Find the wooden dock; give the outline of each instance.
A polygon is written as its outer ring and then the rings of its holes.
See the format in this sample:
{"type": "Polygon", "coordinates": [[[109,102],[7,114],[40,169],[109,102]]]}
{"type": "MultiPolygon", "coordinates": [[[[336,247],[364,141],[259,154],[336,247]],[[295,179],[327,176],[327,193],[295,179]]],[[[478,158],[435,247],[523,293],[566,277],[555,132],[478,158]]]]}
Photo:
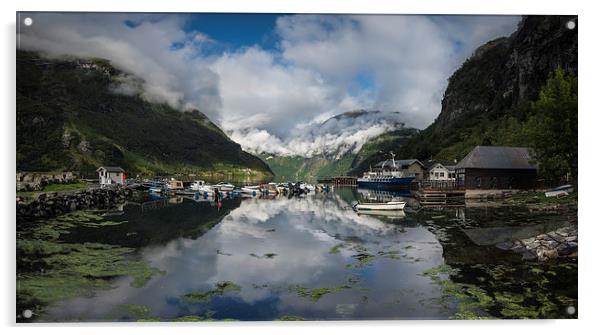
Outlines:
{"type": "Polygon", "coordinates": [[[331,184],[335,186],[357,186],[357,177],[351,176],[324,176],[317,179],[319,183],[330,184],[331,184]]]}
{"type": "Polygon", "coordinates": [[[448,182],[434,182],[424,181],[419,184],[418,190],[413,192],[414,196],[420,203],[420,205],[427,206],[438,206],[461,205],[465,204],[465,189],[461,186],[452,181],[448,182]]]}

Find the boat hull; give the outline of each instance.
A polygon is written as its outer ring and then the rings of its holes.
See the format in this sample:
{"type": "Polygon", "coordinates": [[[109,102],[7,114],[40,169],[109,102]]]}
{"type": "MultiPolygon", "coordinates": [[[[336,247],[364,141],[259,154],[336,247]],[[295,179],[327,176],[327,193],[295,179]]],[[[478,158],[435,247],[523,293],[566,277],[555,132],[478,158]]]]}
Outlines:
{"type": "Polygon", "coordinates": [[[378,181],[367,179],[363,179],[361,178],[357,180],[358,187],[367,188],[384,189],[393,190],[408,189],[410,184],[416,177],[399,177],[397,178],[391,178],[387,180],[383,181],[378,181]]]}
{"type": "Polygon", "coordinates": [[[387,203],[361,203],[357,204],[356,209],[359,211],[369,211],[373,210],[378,211],[396,211],[403,210],[405,207],[406,203],[404,202],[389,202],[387,203]]]}

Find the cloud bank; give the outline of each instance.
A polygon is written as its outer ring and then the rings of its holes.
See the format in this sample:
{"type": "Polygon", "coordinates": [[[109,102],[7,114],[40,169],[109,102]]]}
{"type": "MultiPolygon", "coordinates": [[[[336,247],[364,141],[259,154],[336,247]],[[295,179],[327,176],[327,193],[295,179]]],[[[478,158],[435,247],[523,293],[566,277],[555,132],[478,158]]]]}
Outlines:
{"type": "Polygon", "coordinates": [[[35,23],[31,26],[19,25],[18,48],[41,51],[51,56],[99,57],[108,59],[117,67],[142,80],[138,81],[126,76],[114,92],[124,94],[139,94],[151,101],[164,102],[181,111],[194,108],[203,112],[246,149],[253,152],[270,152],[283,155],[311,155],[337,152],[344,148],[356,150],[367,140],[393,128],[400,123],[419,128],[427,126],[440,111],[440,102],[449,76],[479,45],[491,39],[509,34],[516,28],[519,18],[514,16],[488,16],[304,15],[282,16],[275,21],[274,33],[278,41],[275,48],[265,49],[258,45],[237,47],[214,53],[211,48],[220,42],[203,32],[188,29],[186,24],[194,15],[155,14],[38,13],[30,15],[35,23]],[[380,110],[384,112],[350,122],[332,122],[327,127],[322,123],[332,116],[357,109],[380,110]]]}

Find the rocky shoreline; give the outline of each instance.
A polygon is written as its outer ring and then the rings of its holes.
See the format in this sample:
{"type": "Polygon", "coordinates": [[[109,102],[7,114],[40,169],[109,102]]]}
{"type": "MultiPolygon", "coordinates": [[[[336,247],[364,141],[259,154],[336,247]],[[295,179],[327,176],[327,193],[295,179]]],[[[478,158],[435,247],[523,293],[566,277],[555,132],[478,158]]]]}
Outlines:
{"type": "Polygon", "coordinates": [[[41,219],[49,218],[73,211],[94,208],[110,208],[118,204],[125,202],[126,198],[132,195],[133,191],[126,188],[118,187],[120,188],[102,189],[91,189],[66,193],[45,193],[41,194],[34,200],[30,202],[25,202],[25,198],[17,196],[16,201],[16,213],[17,223],[41,219]]]}
{"type": "Polygon", "coordinates": [[[505,242],[495,245],[500,249],[513,251],[522,254],[524,260],[532,260],[545,261],[561,257],[577,257],[578,249],[578,229],[576,223],[569,226],[563,227],[556,230],[541,234],[530,238],[517,240],[513,242],[505,242]]]}

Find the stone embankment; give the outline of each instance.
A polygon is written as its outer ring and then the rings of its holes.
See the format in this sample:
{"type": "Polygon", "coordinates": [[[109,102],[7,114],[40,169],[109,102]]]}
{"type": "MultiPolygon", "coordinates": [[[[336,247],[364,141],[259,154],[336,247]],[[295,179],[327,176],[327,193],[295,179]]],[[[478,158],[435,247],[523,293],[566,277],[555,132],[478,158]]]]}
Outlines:
{"type": "Polygon", "coordinates": [[[526,239],[517,240],[513,242],[504,242],[497,245],[499,249],[510,250],[522,254],[523,259],[532,260],[544,261],[560,257],[577,257],[578,245],[578,232],[577,225],[575,224],[565,227],[526,239]]]}
{"type": "Polygon", "coordinates": [[[26,202],[23,197],[16,197],[16,212],[17,222],[21,222],[52,217],[69,212],[77,210],[96,208],[110,208],[118,204],[125,202],[126,198],[132,194],[132,190],[125,188],[114,188],[110,189],[94,189],[64,193],[44,193],[38,196],[38,198],[30,202],[26,202]]]}

